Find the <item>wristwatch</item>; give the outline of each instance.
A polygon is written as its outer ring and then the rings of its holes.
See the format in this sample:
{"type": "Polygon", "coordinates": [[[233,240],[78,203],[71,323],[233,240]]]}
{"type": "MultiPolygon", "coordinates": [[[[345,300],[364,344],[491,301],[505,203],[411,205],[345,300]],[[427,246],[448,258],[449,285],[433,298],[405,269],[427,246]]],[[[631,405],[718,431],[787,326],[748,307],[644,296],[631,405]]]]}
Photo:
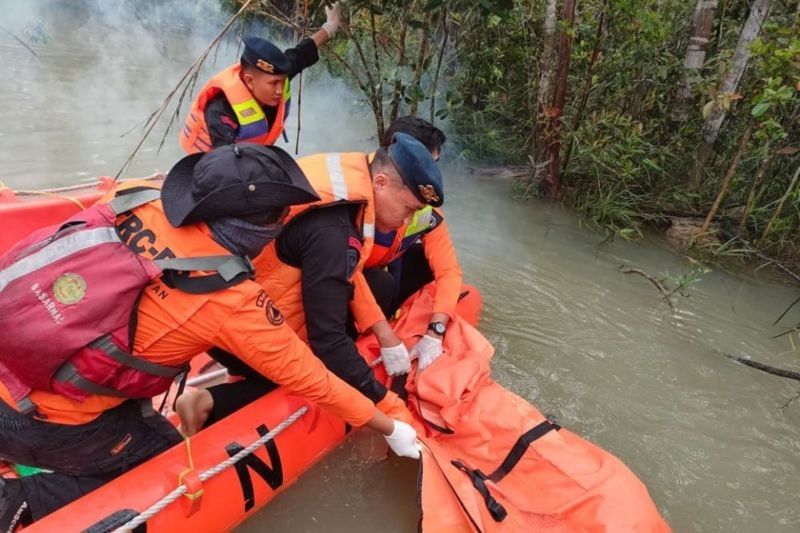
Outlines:
{"type": "Polygon", "coordinates": [[[436,334],[440,336],[444,336],[446,332],[447,328],[445,323],[440,321],[436,321],[438,322],[433,322],[428,325],[428,330],[432,331],[436,334]]]}

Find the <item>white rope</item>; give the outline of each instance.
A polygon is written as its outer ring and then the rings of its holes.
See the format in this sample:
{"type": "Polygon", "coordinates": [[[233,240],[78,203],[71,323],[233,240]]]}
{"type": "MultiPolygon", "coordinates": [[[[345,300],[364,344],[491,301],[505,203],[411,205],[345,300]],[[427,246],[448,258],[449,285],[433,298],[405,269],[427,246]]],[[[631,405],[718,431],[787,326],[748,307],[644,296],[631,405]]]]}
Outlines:
{"type": "MultiPolygon", "coordinates": [[[[199,475],[200,482],[204,482],[222,472],[256,451],[260,446],[273,439],[284,430],[295,422],[308,411],[308,407],[304,406],[297,410],[273,429],[246,448],[231,457],[199,475]]],[[[181,485],[133,519],[115,530],[115,533],[129,531],[143,524],[176,500],[187,491],[186,485],[181,485]]]]}
{"type": "MultiPolygon", "coordinates": [[[[94,188],[102,184],[98,179],[94,181],[75,185],[37,190],[17,190],[11,189],[14,194],[18,196],[34,196],[50,194],[56,194],[60,193],[94,188]]],[[[156,173],[147,177],[137,178],[131,178],[134,180],[139,180],[148,181],[162,179],[166,176],[162,173],[156,173]]],[[[122,182],[131,180],[117,180],[122,182]]]]}

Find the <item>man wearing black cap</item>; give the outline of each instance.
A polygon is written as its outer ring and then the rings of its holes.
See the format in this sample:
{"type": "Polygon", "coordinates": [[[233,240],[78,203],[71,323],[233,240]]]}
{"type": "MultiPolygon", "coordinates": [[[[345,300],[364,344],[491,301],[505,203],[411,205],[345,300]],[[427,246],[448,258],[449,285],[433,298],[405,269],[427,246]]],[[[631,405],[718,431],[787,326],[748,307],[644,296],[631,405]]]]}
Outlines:
{"type": "MultiPolygon", "coordinates": [[[[320,405],[353,425],[366,425],[383,433],[392,449],[400,455],[419,458],[414,429],[381,413],[373,403],[327,370],[288,326],[264,289],[246,275],[220,285],[213,274],[193,272],[188,277],[156,278],[142,291],[135,310],[135,329],[131,347],[123,349],[140,362],[122,369],[129,384],[130,370],[145,367],[185,367],[194,356],[215,345],[236,356],[249,369],[320,405]]],[[[236,145],[185,157],[170,172],[163,185],[160,201],[152,200],[121,213],[116,220],[117,235],[134,252],[149,259],[166,256],[181,258],[256,254],[273,239],[282,224],[287,207],[320,200],[292,157],[277,148],[253,145],[236,145]]],[[[181,441],[180,435],[166,419],[134,401],[97,390],[79,402],[54,391],[33,391],[28,395],[37,408],[36,418],[21,414],[6,385],[0,380],[0,455],[3,459],[54,471],[18,479],[0,479],[0,531],[12,531],[44,516],[181,441]]],[[[129,183],[121,187],[129,196],[154,187],[150,182],[129,183]]],[[[107,392],[118,376],[114,375],[97,385],[107,392]]],[[[107,305],[98,291],[91,305],[107,305]]],[[[102,283],[96,279],[85,279],[88,286],[102,283]]]]}
{"type": "Polygon", "coordinates": [[[181,145],[187,153],[205,152],[215,147],[238,142],[272,145],[284,134],[284,124],[289,112],[291,95],[290,80],[304,69],[318,62],[318,49],[334,35],[340,23],[340,8],[337,2],[332,8],[325,7],[327,19],[320,30],[294,47],[283,52],[271,42],[257,37],[246,37],[240,63],[227,68],[216,75],[201,89],[191,108],[186,122],[179,135],[181,145]]]}

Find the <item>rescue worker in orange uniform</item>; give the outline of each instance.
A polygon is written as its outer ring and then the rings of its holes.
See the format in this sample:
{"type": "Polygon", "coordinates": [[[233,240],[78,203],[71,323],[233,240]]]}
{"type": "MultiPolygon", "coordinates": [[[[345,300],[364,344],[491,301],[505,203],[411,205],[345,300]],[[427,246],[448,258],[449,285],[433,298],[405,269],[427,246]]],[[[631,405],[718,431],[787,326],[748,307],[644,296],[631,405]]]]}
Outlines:
{"type": "MultiPolygon", "coordinates": [[[[373,370],[360,355],[356,347],[349,308],[354,292],[370,293],[363,272],[364,265],[371,254],[376,233],[390,231],[409,223],[416,212],[425,205],[440,206],[444,199],[441,175],[429,151],[411,136],[399,132],[390,146],[378,149],[371,161],[367,153],[323,153],[300,158],[298,162],[321,200],[291,209],[283,232],[254,260],[257,280],[273,298],[288,324],[310,347],[332,372],[356,388],[392,417],[409,420],[410,414],[402,400],[377,380],[373,370]]],[[[201,427],[206,416],[218,418],[234,410],[239,406],[217,397],[215,387],[202,391],[195,391],[178,402],[179,412],[189,413],[195,429],[201,427]]],[[[388,369],[408,362],[409,352],[382,314],[381,319],[360,330],[372,329],[380,344],[383,363],[388,369]]],[[[219,350],[211,350],[210,354],[234,372],[253,378],[231,385],[239,387],[238,402],[245,403],[268,391],[270,386],[219,350]]]]}
{"type": "MultiPolygon", "coordinates": [[[[251,279],[203,295],[186,292],[158,277],[143,290],[137,307],[131,353],[150,364],[179,367],[212,346],[222,347],[263,376],[322,406],[354,426],[366,425],[383,433],[397,454],[419,458],[415,431],[404,422],[394,421],[375,408],[374,403],[329,371],[285,322],[261,286],[251,279]]],[[[90,394],[82,402],[40,389],[29,394],[37,409],[37,417],[22,415],[5,385],[0,382],[0,458],[54,471],[18,479],[0,479],[0,531],[9,531],[44,516],[181,441],[181,436],[165,418],[153,411],[149,398],[143,402],[106,395],[90,394]]],[[[175,165],[164,182],[160,198],[120,215],[115,222],[118,236],[134,252],[151,258],[168,250],[178,258],[221,255],[257,255],[280,231],[289,206],[320,200],[293,159],[278,148],[245,144],[222,147],[207,154],[191,154],[175,165]],[[145,231],[151,238],[147,247],[133,248],[145,231]]]]}
{"type": "MultiPolygon", "coordinates": [[[[417,356],[420,370],[424,369],[441,355],[443,338],[449,321],[455,311],[462,285],[462,273],[443,213],[440,209],[427,205],[415,214],[409,223],[387,232],[376,231],[374,247],[365,264],[364,274],[372,295],[356,289],[352,306],[354,315],[362,329],[368,329],[386,317],[392,317],[400,305],[412,294],[431,281],[435,281],[435,293],[432,313],[425,332],[409,352],[410,357],[417,356]],[[380,307],[376,305],[376,300],[382,303],[380,307]]],[[[388,146],[396,133],[405,133],[412,136],[426,146],[434,159],[438,161],[442,146],[446,139],[445,134],[429,122],[417,117],[406,116],[396,119],[386,131],[383,146],[388,146]]],[[[410,360],[406,359],[386,367],[391,376],[401,374],[410,370],[410,360]]]]}
{"type": "Polygon", "coordinates": [[[243,39],[244,47],[240,62],[225,69],[210,79],[200,91],[193,103],[184,126],[179,134],[180,144],[187,153],[206,152],[215,147],[238,142],[272,145],[284,134],[284,125],[289,113],[291,97],[290,81],[294,76],[319,61],[318,49],[333,37],[340,24],[340,8],[337,2],[331,8],[325,7],[327,19],[320,30],[294,47],[283,52],[271,42],[257,37],[247,37],[243,39]]]}

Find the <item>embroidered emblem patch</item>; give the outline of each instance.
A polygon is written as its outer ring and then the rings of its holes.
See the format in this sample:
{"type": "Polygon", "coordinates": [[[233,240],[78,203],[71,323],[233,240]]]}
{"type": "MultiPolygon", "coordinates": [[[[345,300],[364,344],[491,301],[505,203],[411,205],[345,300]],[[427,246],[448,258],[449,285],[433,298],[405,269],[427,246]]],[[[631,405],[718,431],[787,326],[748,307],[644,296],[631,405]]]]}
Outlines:
{"type": "Polygon", "coordinates": [[[73,273],[65,273],[58,277],[53,284],[53,294],[56,300],[65,305],[71,305],[79,302],[85,296],[86,290],[86,284],[84,280],[80,275],[73,273]]]}
{"type": "Polygon", "coordinates": [[[266,316],[269,322],[273,325],[278,326],[284,323],[285,319],[280,311],[271,299],[267,299],[265,310],[266,316]]]}

